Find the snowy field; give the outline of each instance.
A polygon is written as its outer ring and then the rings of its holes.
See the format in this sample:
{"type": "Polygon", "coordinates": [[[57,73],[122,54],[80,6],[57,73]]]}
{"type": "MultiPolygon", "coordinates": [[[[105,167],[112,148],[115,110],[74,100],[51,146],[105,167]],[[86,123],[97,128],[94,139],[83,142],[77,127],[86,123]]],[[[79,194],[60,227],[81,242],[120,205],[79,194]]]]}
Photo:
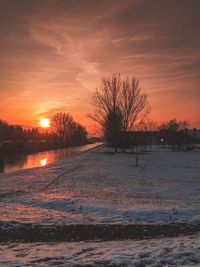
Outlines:
{"type": "MultiPolygon", "coordinates": [[[[153,148],[152,152],[139,154],[139,167],[135,167],[135,156],[128,153],[124,154],[120,153],[114,154],[110,148],[98,147],[82,154],[74,155],[55,163],[41,168],[0,175],[0,229],[8,229],[18,228],[24,224],[35,225],[52,226],[79,224],[123,224],[149,224],[158,225],[176,223],[188,223],[197,226],[200,222],[200,152],[173,152],[165,148],[153,148]]],[[[0,245],[0,266],[141,266],[175,266],[186,265],[200,266],[200,238],[197,234],[192,236],[143,240],[125,240],[101,242],[94,241],[88,242],[40,243],[12,243],[0,245]]]]}
{"type": "Polygon", "coordinates": [[[100,147],[79,155],[75,155],[51,165],[30,170],[21,171],[9,174],[0,175],[0,220],[3,222],[29,222],[49,224],[60,223],[133,223],[145,222],[149,223],[184,222],[200,222],[200,152],[172,152],[167,149],[156,149],[152,152],[139,155],[139,167],[135,167],[135,156],[128,154],[113,154],[111,149],[100,147]]]}
{"type": "Polygon", "coordinates": [[[19,266],[34,267],[41,266],[45,267],[56,266],[65,266],[69,267],[74,266],[78,267],[79,266],[92,267],[97,266],[106,267],[142,267],[147,266],[151,267],[174,266],[200,266],[200,236],[191,236],[186,238],[184,237],[165,239],[156,239],[136,241],[126,240],[128,241],[119,241],[115,242],[111,241],[105,242],[82,242],[76,243],[72,242],[68,243],[38,243],[26,244],[22,243],[18,244],[12,244],[0,245],[0,266],[4,267],[6,266],[15,267],[19,266]]]}

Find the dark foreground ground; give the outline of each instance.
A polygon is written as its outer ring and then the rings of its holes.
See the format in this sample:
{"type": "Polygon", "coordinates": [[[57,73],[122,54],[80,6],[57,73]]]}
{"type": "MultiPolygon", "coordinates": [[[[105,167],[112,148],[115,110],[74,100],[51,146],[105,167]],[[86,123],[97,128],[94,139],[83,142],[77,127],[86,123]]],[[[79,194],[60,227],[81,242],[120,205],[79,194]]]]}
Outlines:
{"type": "Polygon", "coordinates": [[[176,223],[165,224],[159,225],[142,224],[138,225],[130,224],[123,225],[119,224],[91,224],[87,225],[82,224],[55,226],[47,226],[27,224],[15,225],[13,222],[12,228],[8,228],[4,226],[0,228],[0,242],[45,242],[69,242],[74,241],[78,242],[83,241],[99,240],[104,241],[127,240],[127,239],[138,240],[153,238],[174,237],[182,235],[186,236],[200,233],[200,224],[176,223]]]}

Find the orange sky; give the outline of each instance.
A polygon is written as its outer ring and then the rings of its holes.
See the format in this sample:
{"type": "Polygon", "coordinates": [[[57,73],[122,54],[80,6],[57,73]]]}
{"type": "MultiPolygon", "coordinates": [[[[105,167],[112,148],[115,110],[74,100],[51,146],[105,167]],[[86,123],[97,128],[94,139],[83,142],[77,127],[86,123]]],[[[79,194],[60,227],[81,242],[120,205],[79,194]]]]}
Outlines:
{"type": "Polygon", "coordinates": [[[148,95],[152,110],[152,119],[158,121],[168,120],[175,117],[181,120],[185,119],[189,120],[192,126],[200,128],[200,49],[200,22],[199,17],[200,1],[196,0],[155,0],[150,1],[142,0],[120,1],[116,0],[102,1],[87,0],[83,1],[45,0],[1,0],[0,5],[0,56],[1,60],[0,73],[0,118],[13,123],[35,126],[41,116],[51,117],[56,112],[70,112],[76,120],[91,128],[91,122],[86,118],[86,114],[92,110],[89,101],[92,92],[99,83],[99,78],[105,74],[120,72],[124,74],[132,74],[140,79],[142,88],[148,95]]]}

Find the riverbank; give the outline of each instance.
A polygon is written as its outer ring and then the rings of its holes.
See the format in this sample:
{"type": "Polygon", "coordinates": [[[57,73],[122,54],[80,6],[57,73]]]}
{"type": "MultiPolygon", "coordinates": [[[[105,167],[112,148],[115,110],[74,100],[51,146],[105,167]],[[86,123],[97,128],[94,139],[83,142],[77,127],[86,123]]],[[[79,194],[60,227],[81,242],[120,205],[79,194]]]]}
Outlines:
{"type": "Polygon", "coordinates": [[[52,144],[40,143],[40,141],[38,141],[38,144],[33,146],[32,145],[26,146],[28,145],[24,144],[21,146],[16,144],[10,147],[11,146],[5,147],[0,147],[0,160],[10,157],[22,156],[35,153],[42,152],[50,151],[60,149],[66,148],[75,147],[88,144],[92,144],[90,142],[78,143],[79,144],[69,145],[68,146],[61,144],[52,144]]]}
{"type": "MultiPolygon", "coordinates": [[[[2,242],[12,241],[31,242],[68,242],[76,239],[78,247],[85,246],[85,240],[102,241],[115,242],[115,252],[111,252],[109,264],[114,264],[113,258],[117,249],[117,242],[119,242],[118,256],[125,254],[120,249],[121,240],[127,244],[129,239],[142,239],[145,245],[151,244],[155,238],[159,238],[160,245],[167,238],[173,242],[175,236],[187,243],[191,236],[193,241],[198,243],[200,222],[200,182],[199,178],[200,169],[199,165],[200,159],[200,153],[192,151],[184,152],[171,152],[171,150],[154,147],[152,152],[139,154],[139,166],[136,167],[135,155],[119,153],[115,154],[111,148],[99,147],[79,154],[71,156],[56,163],[40,168],[22,171],[4,175],[0,175],[1,184],[0,193],[0,224],[2,242]]],[[[136,262],[134,258],[130,259],[127,255],[122,257],[115,266],[126,266],[126,259],[130,264],[136,262]]],[[[90,256],[91,266],[100,266],[95,263],[95,258],[93,254],[83,252],[84,257],[81,267],[87,262],[86,258],[90,256]]],[[[189,253],[183,260],[189,260],[193,256],[196,262],[200,263],[199,253],[194,255],[189,253]]],[[[41,264],[46,267],[44,256],[40,255],[41,264]]],[[[122,246],[127,253],[135,254],[122,246]]],[[[50,252],[50,245],[46,244],[50,252]]],[[[167,266],[159,262],[160,266],[167,266]]],[[[62,255],[62,250],[57,254],[62,255]]],[[[102,266],[114,266],[103,264],[102,266]]],[[[70,246],[66,243],[65,247],[70,246]]]]}

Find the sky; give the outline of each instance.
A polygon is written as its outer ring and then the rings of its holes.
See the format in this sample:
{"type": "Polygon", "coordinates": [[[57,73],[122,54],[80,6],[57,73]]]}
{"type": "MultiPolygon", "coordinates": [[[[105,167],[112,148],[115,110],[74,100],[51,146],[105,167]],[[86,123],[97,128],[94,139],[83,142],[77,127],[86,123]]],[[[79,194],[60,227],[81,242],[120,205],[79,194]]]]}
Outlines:
{"type": "Polygon", "coordinates": [[[103,0],[99,1],[91,0],[0,0],[0,118],[12,123],[21,124],[25,126],[35,126],[40,117],[50,117],[57,112],[70,112],[76,120],[84,124],[91,130],[93,125],[85,115],[92,110],[90,100],[91,94],[99,84],[100,78],[105,75],[119,72],[125,75],[131,75],[139,79],[142,91],[148,94],[149,102],[152,108],[151,117],[154,121],[161,122],[174,118],[181,120],[189,120],[191,126],[200,128],[200,21],[199,16],[200,0],[103,0]]]}

